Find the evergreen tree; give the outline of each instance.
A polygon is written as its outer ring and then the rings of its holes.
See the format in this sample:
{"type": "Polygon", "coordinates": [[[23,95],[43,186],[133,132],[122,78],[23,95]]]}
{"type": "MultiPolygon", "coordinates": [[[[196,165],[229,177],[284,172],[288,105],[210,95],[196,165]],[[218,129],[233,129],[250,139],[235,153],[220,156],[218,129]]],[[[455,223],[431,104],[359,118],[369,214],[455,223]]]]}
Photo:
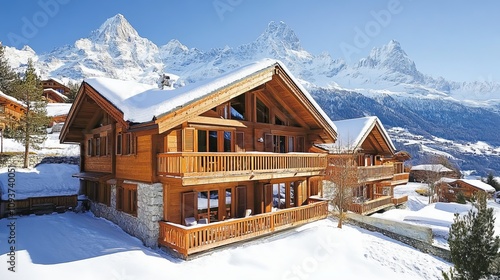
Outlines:
{"type": "Polygon", "coordinates": [[[68,95],[67,103],[73,103],[76,98],[77,92],[78,94],[79,86],[81,86],[77,83],[75,83],[69,82],[67,86],[69,87],[70,91],[68,95]]]}
{"type": "Polygon", "coordinates": [[[486,183],[490,185],[495,188],[496,191],[500,191],[500,183],[497,181],[496,181],[492,172],[490,172],[487,177],[486,179],[486,183]]]}
{"type": "Polygon", "coordinates": [[[40,84],[40,80],[35,71],[31,58],[28,62],[28,66],[23,77],[15,87],[14,97],[26,105],[26,110],[21,119],[18,126],[15,129],[13,133],[13,138],[24,145],[25,149],[23,168],[29,167],[29,154],[30,148],[37,148],[46,138],[46,128],[50,120],[47,116],[46,107],[47,103],[44,99],[42,94],[43,90],[40,84]]]}
{"type": "Polygon", "coordinates": [[[16,74],[11,68],[5,56],[5,48],[0,42],[0,89],[3,93],[11,95],[13,91],[13,87],[17,79],[17,75],[16,74]]]}
{"type": "Polygon", "coordinates": [[[457,214],[455,214],[454,222],[451,227],[448,241],[450,249],[451,257],[454,267],[449,274],[443,273],[444,279],[458,279],[477,280],[496,275],[498,262],[500,255],[498,251],[500,246],[500,237],[495,236],[494,229],[495,220],[492,208],[488,208],[486,202],[486,195],[481,193],[478,197],[474,206],[465,216],[461,217],[457,214]]]}

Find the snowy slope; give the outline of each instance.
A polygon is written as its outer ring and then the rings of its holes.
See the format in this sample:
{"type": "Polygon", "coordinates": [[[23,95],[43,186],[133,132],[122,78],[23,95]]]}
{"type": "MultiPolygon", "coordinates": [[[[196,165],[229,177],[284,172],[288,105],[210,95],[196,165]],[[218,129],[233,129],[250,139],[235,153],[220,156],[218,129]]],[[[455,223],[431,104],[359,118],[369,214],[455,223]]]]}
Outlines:
{"type": "MultiPolygon", "coordinates": [[[[20,217],[16,220],[16,241],[17,273],[8,272],[6,262],[0,271],[0,279],[163,279],[328,279],[333,277],[340,279],[440,279],[441,270],[448,270],[448,263],[378,234],[346,225],[343,229],[336,229],[336,221],[324,220],[304,226],[276,237],[262,239],[236,247],[227,248],[187,262],[172,258],[159,251],[154,251],[143,246],[140,241],[125,233],[115,225],[103,219],[97,218],[90,214],[65,213],[52,215],[20,217]]],[[[3,218],[0,222],[0,240],[8,240],[6,225],[11,221],[3,218]]],[[[0,254],[2,259],[7,259],[8,249],[3,241],[0,245],[0,254]]]]}

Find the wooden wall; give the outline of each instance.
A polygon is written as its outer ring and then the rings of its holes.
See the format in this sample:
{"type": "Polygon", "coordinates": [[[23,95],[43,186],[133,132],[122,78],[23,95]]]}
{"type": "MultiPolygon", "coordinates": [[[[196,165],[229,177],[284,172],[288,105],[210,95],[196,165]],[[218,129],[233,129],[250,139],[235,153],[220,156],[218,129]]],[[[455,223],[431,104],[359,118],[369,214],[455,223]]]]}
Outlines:
{"type": "Polygon", "coordinates": [[[239,186],[245,186],[247,195],[247,209],[251,209],[254,214],[254,182],[243,182],[226,184],[208,185],[184,186],[174,182],[169,183],[164,183],[164,205],[168,207],[164,207],[164,220],[171,222],[182,224],[182,194],[188,192],[197,192],[214,190],[218,190],[219,194],[225,194],[226,189],[231,189],[232,195],[232,217],[236,217],[236,188],[239,186]]]}
{"type": "Polygon", "coordinates": [[[138,135],[136,139],[136,153],[129,155],[116,155],[116,176],[117,178],[141,181],[146,182],[153,182],[155,176],[156,170],[152,169],[156,167],[156,155],[153,156],[154,144],[153,135],[148,134],[146,135],[138,135]]]}

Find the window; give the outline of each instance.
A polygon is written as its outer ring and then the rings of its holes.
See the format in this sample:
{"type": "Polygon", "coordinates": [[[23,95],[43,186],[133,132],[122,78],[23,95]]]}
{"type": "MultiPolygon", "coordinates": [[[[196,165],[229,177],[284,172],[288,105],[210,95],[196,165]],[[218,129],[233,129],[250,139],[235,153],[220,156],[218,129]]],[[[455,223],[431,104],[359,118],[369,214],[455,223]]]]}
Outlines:
{"type": "Polygon", "coordinates": [[[269,109],[261,100],[257,98],[256,101],[256,116],[257,122],[265,123],[269,123],[269,109]]]}
{"type": "Polygon", "coordinates": [[[220,151],[228,152],[233,152],[233,131],[225,131],[209,130],[211,131],[203,130],[197,130],[198,140],[197,152],[222,152],[220,151]]]}
{"type": "Polygon", "coordinates": [[[295,144],[294,139],[296,139],[292,136],[289,136],[288,139],[288,152],[294,152],[295,150],[295,144]]]}
{"type": "Polygon", "coordinates": [[[198,130],[198,152],[206,152],[208,151],[207,140],[207,131],[205,130],[198,130]]]}
{"type": "Polygon", "coordinates": [[[108,147],[108,137],[106,136],[104,136],[100,138],[100,155],[102,155],[104,156],[109,154],[108,147]]]}
{"type": "Polygon", "coordinates": [[[87,140],[87,156],[93,156],[93,138],[91,138],[87,140]]]}
{"type": "Polygon", "coordinates": [[[117,186],[117,193],[116,198],[117,200],[116,209],[135,216],[137,215],[137,185],[133,184],[125,184],[125,183],[121,186],[117,186]]]}
{"type": "Polygon", "coordinates": [[[0,105],[0,113],[5,113],[5,107],[6,106],[0,105]]]}
{"type": "Polygon", "coordinates": [[[218,221],[218,203],[219,201],[218,190],[212,190],[210,191],[206,191],[198,192],[198,220],[206,218],[208,222],[213,222],[218,221]]]}
{"type": "Polygon", "coordinates": [[[216,131],[210,131],[208,132],[209,136],[208,142],[209,146],[209,152],[217,152],[218,150],[218,132],[216,131]]]}
{"type": "Polygon", "coordinates": [[[122,145],[123,147],[122,135],[120,132],[118,135],[117,133],[116,142],[116,153],[117,155],[121,155],[122,153],[122,145]]]}
{"type": "Polygon", "coordinates": [[[125,143],[123,148],[123,154],[126,155],[135,154],[135,138],[133,134],[131,133],[126,133],[125,136],[125,143]]]}
{"type": "Polygon", "coordinates": [[[228,131],[224,131],[224,152],[231,152],[232,150],[232,132],[228,131]]]}
{"type": "Polygon", "coordinates": [[[230,103],[231,105],[231,119],[240,120],[245,120],[245,94],[242,94],[233,99],[230,103]]]}
{"type": "Polygon", "coordinates": [[[100,203],[110,206],[111,187],[110,185],[102,183],[100,183],[98,189],[98,194],[97,201],[100,203]]]}
{"type": "Polygon", "coordinates": [[[96,138],[95,141],[95,154],[96,156],[100,156],[101,154],[101,140],[100,138],[96,138]]]}
{"type": "Polygon", "coordinates": [[[104,204],[108,206],[110,205],[111,187],[110,185],[98,182],[89,181],[85,181],[85,187],[84,192],[88,199],[94,202],[96,202],[104,204]]]}
{"type": "Polygon", "coordinates": [[[296,142],[297,147],[296,151],[299,152],[304,152],[305,150],[305,138],[303,136],[299,136],[298,138],[297,136],[297,144],[296,142]]]}
{"type": "Polygon", "coordinates": [[[275,124],[278,125],[286,125],[284,121],[283,121],[277,116],[275,116],[275,124]]]}
{"type": "Polygon", "coordinates": [[[98,194],[97,190],[98,184],[98,182],[86,181],[85,182],[85,188],[84,192],[88,199],[92,201],[97,202],[98,194]]]}

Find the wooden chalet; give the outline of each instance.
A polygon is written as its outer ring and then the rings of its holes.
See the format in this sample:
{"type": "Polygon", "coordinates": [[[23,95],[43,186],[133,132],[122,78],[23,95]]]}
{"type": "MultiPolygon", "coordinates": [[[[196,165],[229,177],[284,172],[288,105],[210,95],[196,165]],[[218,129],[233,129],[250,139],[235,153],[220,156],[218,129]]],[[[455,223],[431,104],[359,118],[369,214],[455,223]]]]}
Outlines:
{"type": "Polygon", "coordinates": [[[50,78],[46,80],[43,80],[40,82],[43,89],[43,95],[45,99],[46,99],[48,103],[63,103],[67,102],[70,91],[69,87],[65,86],[63,82],[57,79],[53,78],[50,78]]]}
{"type": "Polygon", "coordinates": [[[49,103],[65,103],[68,99],[68,97],[61,93],[51,88],[45,88],[47,89],[43,89],[43,96],[47,101],[49,103]]]}
{"type": "MultiPolygon", "coordinates": [[[[334,122],[338,132],[339,136],[337,143],[318,146],[329,151],[330,155],[330,164],[335,165],[341,163],[355,166],[357,182],[351,185],[358,185],[353,188],[353,202],[349,210],[363,215],[367,215],[376,212],[385,208],[396,206],[407,201],[407,196],[403,197],[395,198],[393,191],[394,187],[408,182],[409,174],[405,171],[403,162],[408,159],[409,155],[400,152],[396,153],[395,148],[388,134],[380,121],[377,117],[365,117],[361,118],[343,120],[334,122]]],[[[338,165],[337,168],[343,168],[338,165]]]]}
{"type": "Polygon", "coordinates": [[[43,80],[40,82],[42,86],[43,89],[52,89],[57,92],[65,96],[68,96],[70,92],[70,88],[66,86],[65,86],[63,82],[57,79],[53,78],[50,78],[46,80],[43,80]]]}
{"type": "Polygon", "coordinates": [[[448,168],[441,164],[422,164],[420,165],[412,166],[410,172],[410,180],[416,182],[427,182],[430,178],[432,182],[433,181],[437,180],[443,177],[456,179],[460,178],[461,174],[457,174],[453,169],[448,168]]]}
{"type": "Polygon", "coordinates": [[[252,238],[327,217],[327,201],[312,199],[321,189],[322,175],[327,164],[327,153],[317,151],[314,145],[334,143],[337,137],[335,126],[309,94],[294,78],[282,63],[272,60],[263,60],[235,70],[218,78],[172,90],[163,90],[147,85],[105,78],[86,79],[82,84],[60,135],[61,143],[79,143],[81,148],[81,172],[74,175],[81,179],[81,187],[91,201],[91,209],[97,215],[111,220],[149,246],[158,245],[169,248],[185,256],[216,247],[252,238]]]}
{"type": "Polygon", "coordinates": [[[447,178],[441,178],[441,180],[437,183],[436,190],[437,195],[440,202],[457,202],[458,195],[462,195],[464,199],[470,200],[475,194],[479,192],[483,192],[491,197],[495,193],[495,188],[490,185],[485,183],[480,180],[463,179],[447,178]]]}
{"type": "Polygon", "coordinates": [[[4,93],[0,91],[0,130],[4,130],[5,128],[10,127],[16,126],[19,121],[26,110],[26,106],[21,102],[15,98],[4,93]]]}

